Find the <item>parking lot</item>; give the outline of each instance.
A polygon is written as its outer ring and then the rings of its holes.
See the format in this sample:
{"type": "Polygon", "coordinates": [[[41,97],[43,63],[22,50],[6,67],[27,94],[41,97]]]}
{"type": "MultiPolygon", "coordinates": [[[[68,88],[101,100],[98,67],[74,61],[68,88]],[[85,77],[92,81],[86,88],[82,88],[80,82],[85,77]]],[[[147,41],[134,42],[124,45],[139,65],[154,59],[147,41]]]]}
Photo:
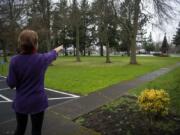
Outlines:
{"type": "MultiPolygon", "coordinates": [[[[2,124],[15,119],[15,116],[13,111],[11,107],[13,99],[15,93],[15,89],[9,89],[6,83],[6,78],[1,76],[0,79],[0,124],[2,124]]],[[[68,93],[62,92],[56,90],[45,88],[48,97],[49,103],[49,107],[57,104],[61,104],[70,100],[72,100],[79,97],[80,96],[68,93]]]]}

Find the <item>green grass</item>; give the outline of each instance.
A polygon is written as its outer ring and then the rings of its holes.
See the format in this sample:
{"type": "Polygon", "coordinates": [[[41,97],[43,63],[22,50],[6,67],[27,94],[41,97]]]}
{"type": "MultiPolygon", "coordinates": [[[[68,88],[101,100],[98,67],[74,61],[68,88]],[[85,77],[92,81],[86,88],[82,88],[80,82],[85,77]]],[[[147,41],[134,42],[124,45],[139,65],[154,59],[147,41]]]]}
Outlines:
{"type": "Polygon", "coordinates": [[[180,115],[180,68],[178,68],[173,71],[169,72],[169,73],[158,78],[137,88],[129,91],[131,94],[135,95],[139,95],[141,91],[145,89],[145,88],[149,88],[162,89],[166,90],[169,94],[170,96],[171,102],[170,106],[172,111],[176,114],[180,115]]]}
{"type": "Polygon", "coordinates": [[[129,80],[144,74],[160,68],[166,66],[171,65],[177,62],[180,62],[180,58],[172,58],[150,57],[138,57],[138,59],[139,65],[129,65],[129,58],[127,57],[112,57],[112,59],[113,63],[109,64],[104,63],[105,59],[106,58],[98,57],[82,57],[82,62],[80,63],[75,62],[75,58],[71,57],[63,57],[58,59],[58,60],[54,62],[54,66],[49,67],[49,68],[46,74],[46,78],[45,81],[46,87],[52,88],[79,94],[84,95],[91,93],[111,85],[116,84],[125,80],[129,80]]]}
{"type": "MultiPolygon", "coordinates": [[[[45,85],[46,87],[78,94],[82,95],[86,95],[93,92],[100,90],[103,88],[116,84],[123,81],[132,79],[147,73],[153,71],[162,67],[165,67],[177,63],[175,62],[180,62],[180,58],[163,57],[138,57],[138,59],[139,65],[130,65],[129,62],[129,58],[127,57],[117,57],[113,56],[115,57],[111,57],[112,63],[110,64],[106,64],[105,61],[105,57],[81,57],[82,62],[78,63],[79,62],[75,62],[75,57],[59,57],[53,64],[53,66],[50,66],[47,71],[45,81],[45,85]]],[[[7,74],[7,68],[4,68],[3,72],[3,76],[7,74]]],[[[2,72],[1,69],[0,72],[2,72]]]]}
{"type": "Polygon", "coordinates": [[[0,75],[7,76],[8,72],[8,68],[9,64],[8,63],[4,63],[6,64],[0,65],[0,75]]]}

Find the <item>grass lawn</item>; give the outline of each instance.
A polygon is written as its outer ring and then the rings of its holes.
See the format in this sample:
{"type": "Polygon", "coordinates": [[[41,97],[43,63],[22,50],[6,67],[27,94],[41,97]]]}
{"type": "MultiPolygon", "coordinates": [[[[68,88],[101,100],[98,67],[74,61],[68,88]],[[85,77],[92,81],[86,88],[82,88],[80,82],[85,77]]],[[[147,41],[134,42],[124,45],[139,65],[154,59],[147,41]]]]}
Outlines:
{"type": "Polygon", "coordinates": [[[129,80],[144,74],[160,68],[163,67],[171,65],[177,62],[180,62],[180,58],[172,58],[150,57],[138,57],[138,59],[139,65],[129,65],[129,58],[127,57],[112,57],[112,62],[114,63],[108,64],[104,63],[105,59],[106,58],[98,57],[82,57],[82,62],[80,63],[75,62],[75,58],[71,57],[63,57],[58,59],[54,62],[54,66],[49,67],[49,68],[46,74],[46,79],[45,81],[46,87],[52,88],[79,94],[84,95],[86,95],[93,92],[114,84],[116,84],[120,82],[125,80],[129,80]]]}
{"type": "Polygon", "coordinates": [[[167,91],[169,93],[171,101],[170,100],[170,105],[171,109],[170,110],[174,113],[180,116],[180,68],[178,68],[173,71],[169,72],[169,73],[158,78],[137,88],[132,90],[130,90],[130,93],[134,95],[139,95],[141,91],[145,89],[146,88],[148,88],[163,89],[167,91]]]}
{"type": "MultiPolygon", "coordinates": [[[[111,85],[116,84],[120,82],[125,80],[129,80],[157,69],[175,64],[176,62],[180,62],[180,58],[172,57],[138,57],[138,59],[139,65],[130,65],[129,62],[129,58],[127,57],[113,56],[115,57],[111,57],[112,63],[110,64],[106,64],[105,61],[105,57],[81,57],[82,62],[79,63],[75,62],[75,58],[73,57],[59,57],[53,64],[53,66],[50,66],[47,71],[45,81],[45,85],[46,87],[78,94],[82,95],[86,95],[111,85]]],[[[4,65],[4,67],[2,71],[2,67],[0,70],[1,74],[3,70],[3,76],[7,74],[7,68],[5,68],[9,65],[4,65]]]]}
{"type": "Polygon", "coordinates": [[[7,76],[9,63],[3,63],[5,64],[0,64],[0,75],[7,76]]]}

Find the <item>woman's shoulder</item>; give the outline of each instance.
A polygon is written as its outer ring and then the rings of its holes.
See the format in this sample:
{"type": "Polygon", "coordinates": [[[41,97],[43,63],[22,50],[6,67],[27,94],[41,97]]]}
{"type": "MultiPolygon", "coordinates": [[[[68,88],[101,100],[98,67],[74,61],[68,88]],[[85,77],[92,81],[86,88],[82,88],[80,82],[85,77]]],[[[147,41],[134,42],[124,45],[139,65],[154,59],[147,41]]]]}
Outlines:
{"type": "Polygon", "coordinates": [[[19,60],[28,59],[32,57],[33,60],[35,56],[36,58],[41,57],[41,54],[37,53],[35,54],[28,55],[24,54],[17,54],[13,56],[12,56],[10,60],[13,61],[19,60]]]}
{"type": "Polygon", "coordinates": [[[19,54],[17,54],[13,56],[9,59],[12,61],[16,60],[17,58],[18,60],[19,54]]]}
{"type": "Polygon", "coordinates": [[[39,54],[41,57],[46,57],[44,58],[49,57],[54,55],[58,55],[57,54],[55,50],[51,50],[51,51],[39,54]]]}
{"type": "Polygon", "coordinates": [[[10,60],[11,66],[13,64],[14,65],[18,59],[19,57],[19,55],[17,54],[13,56],[10,58],[10,60]]]}
{"type": "Polygon", "coordinates": [[[29,58],[28,59],[30,58],[35,59],[45,59],[54,55],[58,55],[57,54],[54,50],[51,50],[51,51],[43,53],[37,53],[29,55],[19,54],[17,54],[11,57],[11,61],[16,61],[17,60],[29,58]]]}

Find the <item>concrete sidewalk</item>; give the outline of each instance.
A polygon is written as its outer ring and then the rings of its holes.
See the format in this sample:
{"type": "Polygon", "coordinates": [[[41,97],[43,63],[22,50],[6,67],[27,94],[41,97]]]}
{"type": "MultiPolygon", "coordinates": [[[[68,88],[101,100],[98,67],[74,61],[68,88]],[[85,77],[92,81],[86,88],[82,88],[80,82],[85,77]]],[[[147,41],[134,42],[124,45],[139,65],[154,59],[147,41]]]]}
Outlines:
{"type": "MultiPolygon", "coordinates": [[[[137,87],[144,83],[149,82],[157,78],[158,77],[167,73],[178,67],[180,67],[180,63],[178,63],[174,65],[166,68],[162,68],[151,73],[144,75],[133,80],[123,82],[109,87],[102,90],[80,98],[69,101],[63,104],[57,105],[50,107],[46,113],[45,121],[44,122],[43,131],[42,135],[99,135],[99,134],[91,130],[76,124],[72,122],[72,120],[80,116],[96,109],[101,106],[110,102],[120,97],[124,94],[129,90],[133,88],[137,87]]],[[[15,124],[16,126],[15,120],[13,120],[3,124],[0,124],[0,135],[12,135],[13,129],[15,129],[15,124]]],[[[30,130],[31,128],[29,126],[27,133],[29,135],[30,135],[30,130]]]]}
{"type": "MultiPolygon", "coordinates": [[[[64,118],[59,112],[58,114],[54,112],[47,111],[45,115],[44,124],[43,123],[42,135],[101,135],[97,133],[96,132],[81,126],[77,124],[72,121],[71,121],[66,118],[64,118]]],[[[0,135],[13,135],[14,131],[14,130],[16,127],[16,121],[14,120],[7,122],[3,124],[0,124],[0,135]]],[[[27,128],[26,135],[31,135],[31,126],[29,121],[27,128]]]]}

